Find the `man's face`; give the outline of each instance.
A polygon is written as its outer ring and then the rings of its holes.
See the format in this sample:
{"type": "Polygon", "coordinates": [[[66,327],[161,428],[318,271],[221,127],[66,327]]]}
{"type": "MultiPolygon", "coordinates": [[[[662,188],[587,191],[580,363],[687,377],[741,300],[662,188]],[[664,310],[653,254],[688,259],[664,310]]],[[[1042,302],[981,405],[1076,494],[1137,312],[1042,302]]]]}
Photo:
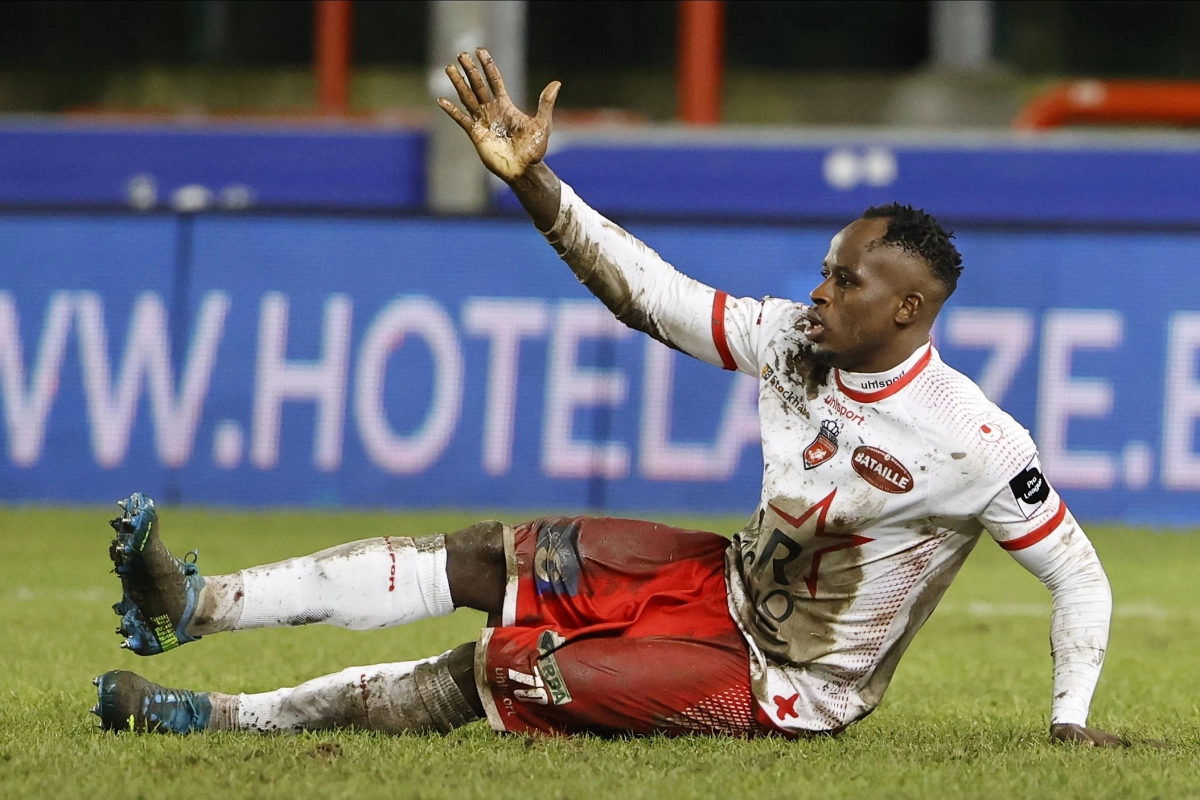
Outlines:
{"type": "Polygon", "coordinates": [[[828,365],[850,371],[883,372],[901,362],[907,353],[896,358],[898,338],[913,322],[913,295],[928,296],[930,274],[928,268],[920,258],[894,246],[883,245],[880,240],[887,230],[888,219],[877,218],[855,220],[833,238],[822,268],[823,281],[810,293],[813,305],[810,310],[808,335],[817,358],[828,365]]]}

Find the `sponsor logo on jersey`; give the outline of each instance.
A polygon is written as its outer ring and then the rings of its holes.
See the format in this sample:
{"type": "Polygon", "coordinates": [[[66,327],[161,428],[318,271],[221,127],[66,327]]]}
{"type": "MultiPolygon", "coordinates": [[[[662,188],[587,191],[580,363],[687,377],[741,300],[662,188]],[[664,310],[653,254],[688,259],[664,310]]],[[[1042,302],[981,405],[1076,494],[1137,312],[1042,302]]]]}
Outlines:
{"type": "Polygon", "coordinates": [[[780,379],[774,368],[769,365],[764,365],[761,374],[762,379],[783,401],[785,405],[807,416],[805,408],[805,403],[798,391],[785,385],[780,379]]]}
{"type": "Polygon", "coordinates": [[[1026,467],[1009,481],[1009,486],[1016,500],[1019,509],[1026,519],[1031,518],[1049,497],[1050,488],[1040,469],[1040,465],[1036,456],[1026,467]]]}
{"type": "Polygon", "coordinates": [[[844,406],[837,398],[832,395],[826,395],[824,402],[833,412],[846,419],[852,422],[861,423],[865,421],[865,416],[844,406]]]}
{"type": "Polygon", "coordinates": [[[852,453],[852,468],[865,480],[874,487],[891,494],[902,494],[912,490],[913,481],[912,475],[904,465],[892,455],[878,448],[869,446],[860,446],[852,453]]]}
{"type": "Polygon", "coordinates": [[[821,422],[820,429],[816,437],[803,452],[803,462],[806,470],[812,469],[829,460],[838,451],[838,436],[841,431],[841,427],[836,421],[827,419],[821,422]]]}

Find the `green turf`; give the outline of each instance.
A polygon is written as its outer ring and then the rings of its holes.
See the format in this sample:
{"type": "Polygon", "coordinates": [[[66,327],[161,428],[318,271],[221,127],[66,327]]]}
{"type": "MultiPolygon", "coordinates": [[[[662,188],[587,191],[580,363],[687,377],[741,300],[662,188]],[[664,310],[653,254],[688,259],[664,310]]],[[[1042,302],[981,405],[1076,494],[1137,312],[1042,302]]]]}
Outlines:
{"type": "MultiPolygon", "coordinates": [[[[814,798],[909,797],[1200,797],[1200,591],[1200,535],[1090,528],[1114,586],[1116,605],[1108,663],[1093,706],[1092,723],[1136,739],[1165,739],[1167,747],[1138,744],[1127,750],[1104,752],[1048,745],[1046,731],[1051,675],[1047,592],[991,542],[982,543],[902,663],[879,711],[837,740],[787,741],[552,739],[496,736],[481,722],[447,736],[397,737],[348,732],[285,736],[214,734],[187,738],[101,734],[88,710],[95,699],[90,677],[113,668],[135,669],[166,685],[234,691],[266,690],[353,665],[410,659],[442,651],[476,636],[482,616],[470,613],[393,630],[357,634],[320,626],[216,636],[149,660],[118,650],[111,604],[119,594],[107,560],[107,510],[0,509],[0,797],[228,797],[611,798],[774,797],[814,798]]],[[[223,513],[166,509],[163,530],[176,550],[200,547],[202,568],[211,574],[307,552],[350,538],[454,529],[474,519],[462,514],[223,513]]],[[[731,532],[736,520],[687,520],[688,524],[731,532]]]]}

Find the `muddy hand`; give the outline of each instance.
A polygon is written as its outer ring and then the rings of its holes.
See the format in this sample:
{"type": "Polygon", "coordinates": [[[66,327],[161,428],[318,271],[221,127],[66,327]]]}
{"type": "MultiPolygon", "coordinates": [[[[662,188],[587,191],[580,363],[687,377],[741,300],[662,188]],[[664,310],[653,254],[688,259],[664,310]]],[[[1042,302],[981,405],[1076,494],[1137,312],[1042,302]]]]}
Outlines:
{"type": "Polygon", "coordinates": [[[555,80],[542,91],[536,116],[526,115],[515,106],[506,92],[501,74],[487,51],[483,48],[476,50],[483,74],[466,52],[458,56],[458,65],[448,65],[446,71],[458,94],[462,110],[446,98],[438,98],[438,105],[466,131],[485,166],[500,178],[511,183],[520,178],[530,166],[539,163],[545,155],[552,126],[551,117],[561,84],[555,80]]]}

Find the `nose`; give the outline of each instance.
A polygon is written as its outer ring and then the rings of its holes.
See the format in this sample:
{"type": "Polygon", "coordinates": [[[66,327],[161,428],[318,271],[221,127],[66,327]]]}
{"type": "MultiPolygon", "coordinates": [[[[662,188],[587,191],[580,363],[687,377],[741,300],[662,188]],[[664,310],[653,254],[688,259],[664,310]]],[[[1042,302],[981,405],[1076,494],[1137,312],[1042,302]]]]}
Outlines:
{"type": "Polygon", "coordinates": [[[831,278],[826,278],[810,292],[810,298],[815,306],[826,306],[830,301],[829,287],[831,278]]]}

